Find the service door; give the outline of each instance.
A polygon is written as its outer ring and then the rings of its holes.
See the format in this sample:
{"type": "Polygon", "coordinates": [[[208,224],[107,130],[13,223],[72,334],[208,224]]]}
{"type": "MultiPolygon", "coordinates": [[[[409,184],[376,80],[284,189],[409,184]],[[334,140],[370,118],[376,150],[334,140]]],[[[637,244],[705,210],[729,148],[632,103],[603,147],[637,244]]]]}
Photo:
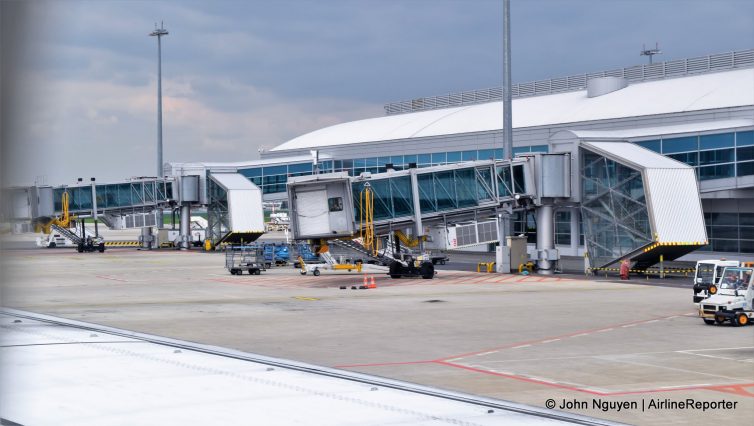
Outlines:
{"type": "Polygon", "coordinates": [[[296,192],[296,211],[299,236],[305,238],[310,236],[327,235],[331,233],[329,224],[328,203],[327,191],[323,190],[296,192]]]}

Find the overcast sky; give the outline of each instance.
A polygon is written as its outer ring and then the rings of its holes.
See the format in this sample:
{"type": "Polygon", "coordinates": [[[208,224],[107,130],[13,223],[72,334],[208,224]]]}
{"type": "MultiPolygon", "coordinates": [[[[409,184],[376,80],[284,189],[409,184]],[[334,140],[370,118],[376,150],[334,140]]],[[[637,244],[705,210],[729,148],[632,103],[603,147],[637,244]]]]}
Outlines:
{"type": "MultiPolygon", "coordinates": [[[[2,104],[3,175],[5,184],[32,183],[37,179],[53,184],[71,184],[77,176],[111,180],[156,173],[156,39],[147,35],[161,20],[170,34],[163,39],[164,161],[238,161],[256,159],[260,148],[269,148],[307,132],[340,122],[383,115],[383,103],[450,92],[496,86],[502,83],[502,0],[192,1],[1,1],[3,73],[2,104]]],[[[513,82],[521,82],[646,63],[639,53],[643,44],[659,43],[663,53],[657,60],[667,60],[754,47],[754,2],[746,0],[512,0],[513,82]]]]}

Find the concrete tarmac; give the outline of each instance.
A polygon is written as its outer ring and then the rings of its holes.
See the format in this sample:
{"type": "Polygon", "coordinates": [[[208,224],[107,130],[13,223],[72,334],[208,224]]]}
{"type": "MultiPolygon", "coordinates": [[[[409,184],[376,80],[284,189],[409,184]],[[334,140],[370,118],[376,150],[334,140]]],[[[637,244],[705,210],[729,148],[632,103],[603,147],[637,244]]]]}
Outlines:
{"type": "Polygon", "coordinates": [[[268,270],[259,275],[230,276],[219,253],[111,249],[106,252],[79,254],[69,248],[4,251],[3,305],[16,308],[164,336],[355,371],[539,406],[549,406],[600,418],[645,425],[700,424],[749,421],[754,415],[754,327],[707,326],[696,316],[689,288],[560,277],[479,274],[465,271],[439,270],[436,280],[395,279],[375,274],[377,290],[351,290],[349,286],[362,284],[362,275],[342,272],[303,276],[289,266],[268,270]],[[692,403],[692,407],[679,407],[679,403],[692,403]]]}

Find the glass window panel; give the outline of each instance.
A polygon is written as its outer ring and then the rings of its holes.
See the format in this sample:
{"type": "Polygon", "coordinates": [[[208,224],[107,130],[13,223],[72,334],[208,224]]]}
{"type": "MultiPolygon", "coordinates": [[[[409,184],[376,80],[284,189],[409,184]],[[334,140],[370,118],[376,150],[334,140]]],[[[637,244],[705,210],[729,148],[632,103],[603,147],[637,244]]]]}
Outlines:
{"type": "Polygon", "coordinates": [[[706,151],[699,151],[699,165],[733,162],[734,160],[734,149],[729,149],[706,151]]]}
{"type": "Polygon", "coordinates": [[[401,155],[397,156],[391,156],[390,159],[394,166],[397,166],[405,164],[404,159],[405,158],[401,155]]]}
{"type": "Polygon", "coordinates": [[[661,141],[659,140],[646,140],[648,141],[644,141],[636,142],[637,146],[638,145],[656,152],[661,152],[661,141]]]}
{"type": "Polygon", "coordinates": [[[698,167],[699,179],[704,180],[726,178],[733,177],[735,172],[735,164],[728,164],[726,165],[722,165],[702,167],[698,167]]]}
{"type": "Polygon", "coordinates": [[[699,152],[690,152],[688,153],[673,154],[669,154],[666,156],[679,161],[685,163],[692,166],[697,166],[698,162],[699,152]]]}
{"type": "Polygon", "coordinates": [[[736,132],[736,146],[749,146],[754,145],[754,131],[744,131],[742,132],[736,132]]]}
{"type": "Polygon", "coordinates": [[[754,175],[754,162],[746,162],[744,163],[738,163],[737,168],[737,176],[745,176],[754,175]]]}
{"type": "Polygon", "coordinates": [[[478,157],[476,157],[480,160],[486,160],[493,159],[494,157],[494,150],[490,149],[485,149],[487,150],[479,150],[478,153],[478,157]]]}
{"type": "Polygon", "coordinates": [[[754,227],[740,227],[739,230],[739,238],[741,239],[745,239],[754,240],[754,227]]]}
{"type": "Polygon", "coordinates": [[[431,164],[431,155],[429,154],[420,154],[417,156],[418,164],[420,165],[424,165],[431,164]]]}
{"type": "Polygon", "coordinates": [[[381,166],[385,166],[386,164],[391,163],[391,160],[389,156],[384,156],[386,157],[379,157],[378,160],[378,165],[381,166]]]}
{"type": "Polygon", "coordinates": [[[754,241],[750,240],[741,240],[740,243],[740,252],[743,253],[754,253],[754,241]]]}
{"type": "Polygon", "coordinates": [[[499,149],[495,149],[495,159],[503,159],[504,154],[504,150],[501,148],[497,148],[499,149]]]}
{"type": "Polygon", "coordinates": [[[737,213],[710,213],[709,224],[715,226],[738,226],[738,217],[737,213]]]}
{"type": "Polygon", "coordinates": [[[742,226],[754,226],[754,213],[739,213],[739,225],[742,226]]]}
{"type": "Polygon", "coordinates": [[[438,211],[443,210],[451,209],[455,207],[455,190],[454,175],[453,171],[445,171],[434,173],[434,187],[438,211]]]}
{"type": "Polygon", "coordinates": [[[409,176],[403,176],[390,179],[394,212],[394,217],[407,216],[413,214],[413,202],[410,178],[409,176]]]}
{"type": "Polygon", "coordinates": [[[518,154],[531,152],[530,151],[530,148],[532,147],[527,146],[523,147],[514,147],[513,150],[513,154],[514,156],[518,154]]]}
{"type": "Polygon", "coordinates": [[[248,177],[252,177],[261,176],[262,174],[262,168],[249,168],[245,169],[240,169],[238,172],[244,176],[248,177]]]}
{"type": "Polygon", "coordinates": [[[710,242],[712,246],[712,251],[723,252],[738,252],[738,240],[715,239],[711,239],[710,242]]]}
{"type": "Polygon", "coordinates": [[[415,163],[417,163],[417,155],[413,154],[415,155],[404,155],[404,164],[415,163]]]}
{"type": "Polygon", "coordinates": [[[477,178],[476,187],[476,197],[478,201],[491,199],[494,196],[493,191],[494,185],[490,168],[481,168],[476,170],[476,180],[477,178]]]}
{"type": "Polygon", "coordinates": [[[447,163],[451,163],[460,162],[462,159],[462,153],[459,151],[454,151],[452,152],[448,152],[447,155],[447,163]]]}
{"type": "Polygon", "coordinates": [[[709,149],[734,147],[734,133],[730,133],[717,134],[709,135],[704,135],[700,136],[699,145],[700,150],[709,149]]]}
{"type": "Polygon", "coordinates": [[[431,154],[431,158],[432,164],[445,164],[446,160],[446,154],[447,153],[444,152],[440,153],[433,153],[431,154]]]}
{"type": "Polygon", "coordinates": [[[549,151],[549,146],[547,145],[534,145],[536,146],[531,146],[530,149],[531,152],[548,153],[549,151]]]}
{"type": "Polygon", "coordinates": [[[263,175],[267,176],[270,175],[286,174],[287,172],[287,165],[281,165],[279,166],[275,166],[263,167],[263,175]]]}
{"type": "Polygon", "coordinates": [[[698,150],[698,138],[695,136],[689,137],[673,138],[663,139],[662,145],[663,153],[675,153],[687,151],[694,151],[698,150]]]}
{"type": "Polygon", "coordinates": [[[738,233],[738,226],[712,226],[711,229],[711,233],[710,238],[714,238],[735,239],[739,238],[738,233]]]}
{"type": "Polygon", "coordinates": [[[433,182],[433,174],[421,174],[417,176],[420,201],[420,209],[422,213],[437,212],[437,207],[435,202],[433,182]]]}
{"type": "Polygon", "coordinates": [[[749,146],[751,147],[747,147],[737,148],[737,161],[739,161],[754,160],[754,146],[749,146]]]}
{"type": "Polygon", "coordinates": [[[349,159],[344,159],[346,160],[342,160],[342,168],[346,170],[350,170],[354,167],[353,160],[349,159]]]}
{"type": "Polygon", "coordinates": [[[471,168],[455,170],[455,183],[457,202],[457,207],[469,207],[477,205],[476,182],[475,170],[471,168]]]}
{"type": "Polygon", "coordinates": [[[512,195],[511,186],[512,185],[510,166],[501,166],[496,168],[497,169],[498,183],[498,195],[504,197],[512,195]]]}
{"type": "Polygon", "coordinates": [[[475,150],[471,150],[469,151],[463,151],[462,154],[462,160],[465,161],[473,161],[477,159],[477,151],[475,150]]]}
{"type": "Polygon", "coordinates": [[[378,158],[376,157],[372,157],[370,158],[366,158],[365,161],[365,166],[368,167],[377,167],[378,165],[378,158]]]}
{"type": "Polygon", "coordinates": [[[362,172],[366,165],[366,160],[364,159],[354,159],[353,161],[353,165],[354,169],[362,169],[362,172]]]}
{"type": "Polygon", "coordinates": [[[525,185],[524,170],[524,165],[516,165],[512,167],[513,171],[513,180],[514,192],[521,194],[526,193],[525,185]]]}
{"type": "MultiPolygon", "coordinates": [[[[312,174],[312,163],[300,163],[298,164],[290,164],[288,167],[288,173],[293,174],[312,174]]],[[[323,162],[320,166],[321,169],[327,170],[331,169],[331,162],[323,162]]]]}

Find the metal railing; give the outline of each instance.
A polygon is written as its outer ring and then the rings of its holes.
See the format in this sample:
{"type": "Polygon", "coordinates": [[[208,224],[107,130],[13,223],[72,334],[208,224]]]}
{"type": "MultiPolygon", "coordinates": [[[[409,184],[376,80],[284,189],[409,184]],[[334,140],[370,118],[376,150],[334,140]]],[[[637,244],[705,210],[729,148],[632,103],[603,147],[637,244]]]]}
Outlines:
{"type": "MultiPolygon", "coordinates": [[[[750,67],[754,66],[754,49],[749,49],[705,56],[648,64],[597,72],[516,84],[512,86],[511,94],[513,98],[519,98],[580,90],[584,90],[589,79],[609,76],[626,78],[629,82],[664,79],[694,74],[700,74],[730,69],[750,67]]],[[[384,106],[387,115],[397,114],[459,106],[502,100],[502,87],[494,87],[485,89],[453,93],[390,103],[384,106]]]]}

